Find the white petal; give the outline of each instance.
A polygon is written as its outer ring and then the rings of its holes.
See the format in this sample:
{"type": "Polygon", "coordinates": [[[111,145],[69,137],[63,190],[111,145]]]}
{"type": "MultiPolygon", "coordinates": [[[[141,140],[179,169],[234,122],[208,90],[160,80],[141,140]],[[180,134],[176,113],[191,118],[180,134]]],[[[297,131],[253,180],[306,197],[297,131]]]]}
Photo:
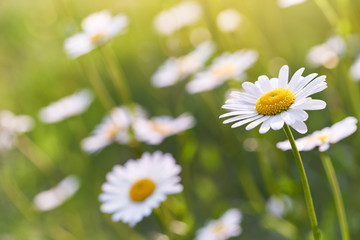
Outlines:
{"type": "Polygon", "coordinates": [[[235,128],[250,122],[259,118],[263,116],[262,115],[259,115],[252,117],[238,122],[232,125],[231,128],[235,128]]]}
{"type": "Polygon", "coordinates": [[[270,119],[272,119],[270,125],[270,127],[274,130],[278,130],[282,128],[284,124],[284,120],[282,119],[280,115],[275,115],[277,116],[274,116],[270,119]]]}
{"type": "Polygon", "coordinates": [[[266,121],[264,121],[259,130],[259,133],[262,134],[267,133],[265,132],[269,131],[270,128],[271,118],[267,119],[266,121]]]}
{"type": "Polygon", "coordinates": [[[305,123],[300,121],[297,121],[291,125],[290,126],[292,127],[298,132],[302,134],[306,133],[307,131],[307,127],[305,123]]]}
{"type": "Polygon", "coordinates": [[[270,118],[270,116],[265,116],[261,118],[254,121],[248,125],[246,126],[246,130],[250,130],[254,128],[263,122],[270,118]]]}
{"type": "Polygon", "coordinates": [[[286,65],[285,65],[280,69],[278,78],[279,80],[279,88],[285,88],[287,86],[289,73],[289,67],[286,65]]]}

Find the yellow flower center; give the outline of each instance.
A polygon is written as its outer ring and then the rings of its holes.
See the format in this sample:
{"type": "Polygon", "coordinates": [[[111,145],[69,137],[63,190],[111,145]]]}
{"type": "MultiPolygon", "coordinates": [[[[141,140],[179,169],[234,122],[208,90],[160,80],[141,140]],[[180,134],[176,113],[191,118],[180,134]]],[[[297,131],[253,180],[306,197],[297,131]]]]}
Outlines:
{"type": "Polygon", "coordinates": [[[144,178],[146,179],[141,179],[135,182],[132,186],[130,190],[130,197],[133,201],[137,202],[141,202],[148,198],[153,192],[154,191],[156,186],[154,182],[150,179],[144,178]]]}
{"type": "Polygon", "coordinates": [[[223,224],[221,223],[216,223],[213,227],[212,229],[214,234],[214,235],[219,236],[223,236],[225,233],[225,229],[223,224]]]}
{"type": "Polygon", "coordinates": [[[193,54],[189,54],[187,55],[182,57],[177,60],[179,61],[176,62],[179,72],[181,76],[188,74],[195,71],[201,67],[201,63],[193,54]]]}
{"type": "Polygon", "coordinates": [[[323,142],[325,142],[325,140],[330,136],[326,135],[321,135],[323,136],[320,136],[317,138],[323,142]]]}
{"type": "Polygon", "coordinates": [[[90,37],[90,41],[94,44],[96,44],[102,41],[102,40],[105,36],[105,33],[101,32],[98,33],[90,37]]]}
{"type": "Polygon", "coordinates": [[[109,127],[106,132],[108,139],[111,140],[115,139],[117,135],[122,129],[120,126],[114,124],[110,126],[109,127]]]}
{"type": "Polygon", "coordinates": [[[215,75],[216,79],[220,79],[224,77],[228,76],[234,73],[235,72],[235,68],[233,64],[227,63],[225,64],[223,64],[213,69],[212,70],[211,72],[215,75]]]}
{"type": "Polygon", "coordinates": [[[295,96],[293,92],[288,89],[282,88],[278,89],[276,89],[271,91],[264,94],[257,100],[256,105],[256,110],[259,114],[267,116],[272,116],[277,115],[283,112],[288,110],[295,100],[295,96]]]}
{"type": "Polygon", "coordinates": [[[154,121],[150,123],[152,124],[151,125],[154,131],[159,133],[163,135],[169,135],[171,132],[171,128],[169,124],[162,123],[158,123],[154,121]]]}

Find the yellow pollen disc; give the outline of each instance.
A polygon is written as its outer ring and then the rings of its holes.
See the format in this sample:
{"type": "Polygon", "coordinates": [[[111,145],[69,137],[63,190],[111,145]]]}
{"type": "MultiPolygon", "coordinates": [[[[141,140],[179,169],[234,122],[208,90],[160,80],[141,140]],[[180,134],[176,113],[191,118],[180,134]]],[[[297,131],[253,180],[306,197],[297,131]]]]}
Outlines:
{"type": "Polygon", "coordinates": [[[143,201],[151,195],[155,189],[156,185],[155,184],[152,180],[148,179],[144,178],[146,179],[141,179],[135,182],[132,186],[129,193],[132,200],[136,202],[141,202],[143,201]]]}
{"type": "Polygon", "coordinates": [[[221,79],[221,78],[229,75],[234,73],[235,69],[234,65],[232,64],[227,63],[219,66],[213,69],[212,68],[212,72],[216,77],[217,79],[221,79]]]}
{"type": "Polygon", "coordinates": [[[323,136],[316,137],[323,142],[325,142],[325,140],[330,136],[326,135],[321,135],[323,136]]]}
{"type": "Polygon", "coordinates": [[[105,34],[101,32],[98,33],[90,37],[90,41],[95,44],[98,43],[104,38],[105,34]]]}
{"type": "Polygon", "coordinates": [[[220,236],[224,235],[225,231],[224,225],[222,223],[218,223],[214,226],[213,227],[213,231],[215,235],[220,236]]]}
{"type": "Polygon", "coordinates": [[[278,89],[276,89],[271,91],[264,94],[257,100],[256,105],[256,110],[259,114],[267,116],[272,116],[277,115],[283,112],[288,110],[295,100],[295,96],[293,92],[288,89],[282,88],[278,89]]]}
{"type": "Polygon", "coordinates": [[[158,123],[154,121],[151,124],[152,127],[154,131],[159,133],[163,135],[167,135],[171,133],[171,127],[167,124],[162,123],[158,123]]]}
{"type": "Polygon", "coordinates": [[[113,125],[112,126],[108,128],[106,132],[107,134],[108,139],[112,140],[116,138],[117,134],[123,129],[119,126],[113,125]]]}

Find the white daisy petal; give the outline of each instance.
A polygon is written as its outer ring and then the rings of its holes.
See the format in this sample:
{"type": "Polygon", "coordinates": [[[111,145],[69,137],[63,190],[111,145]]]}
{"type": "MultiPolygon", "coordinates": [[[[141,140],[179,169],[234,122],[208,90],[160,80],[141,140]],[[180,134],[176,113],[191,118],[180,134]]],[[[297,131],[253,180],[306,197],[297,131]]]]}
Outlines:
{"type": "Polygon", "coordinates": [[[304,110],[320,110],[325,108],[326,106],[326,102],[322,100],[318,100],[310,99],[309,100],[301,104],[296,106],[296,108],[300,108],[304,110]]]}
{"type": "Polygon", "coordinates": [[[279,88],[285,88],[287,86],[289,73],[289,67],[286,65],[284,65],[280,70],[278,78],[279,80],[279,88]]]}
{"type": "Polygon", "coordinates": [[[282,119],[280,115],[275,115],[277,116],[272,117],[271,124],[270,122],[270,127],[274,130],[278,130],[282,128],[284,124],[284,120],[282,119]]]}
{"type": "Polygon", "coordinates": [[[295,122],[291,125],[290,126],[292,127],[298,132],[302,134],[306,133],[307,131],[307,127],[305,123],[301,121],[297,121],[295,122]]]}
{"type": "Polygon", "coordinates": [[[270,116],[263,116],[263,117],[254,121],[246,126],[246,130],[250,130],[256,127],[257,126],[270,118],[270,116]]]}

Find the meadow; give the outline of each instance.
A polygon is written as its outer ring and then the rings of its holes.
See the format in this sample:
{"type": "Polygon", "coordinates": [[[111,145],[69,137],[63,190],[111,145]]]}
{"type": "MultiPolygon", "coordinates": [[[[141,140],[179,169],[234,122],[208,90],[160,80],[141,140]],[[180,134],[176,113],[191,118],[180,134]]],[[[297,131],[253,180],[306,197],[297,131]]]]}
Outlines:
{"type": "Polygon", "coordinates": [[[360,116],[360,0],[308,0],[304,1],[248,0],[152,0],[90,0],[1,0],[0,7],[0,240],[73,240],[77,239],[170,240],[184,239],[211,240],[233,239],[300,240],[308,239],[339,240],[360,239],[360,135],[357,127],[360,116]],[[242,85],[247,81],[253,84],[265,74],[263,82],[280,81],[286,73],[300,84],[309,74],[316,73],[318,82],[311,98],[323,101],[311,102],[296,115],[288,114],[286,120],[265,126],[266,119],[272,119],[295,106],[302,93],[295,94],[286,107],[267,114],[267,108],[260,108],[256,100],[256,114],[263,116],[253,129],[244,125],[232,128],[231,124],[240,121],[245,108],[231,108],[232,104],[239,104],[254,84],[242,85]],[[304,197],[304,183],[299,174],[299,159],[295,159],[290,146],[277,144],[287,139],[286,126],[290,125],[294,138],[299,139],[348,118],[353,117],[346,123],[297,143],[306,174],[320,233],[317,239],[308,204],[304,197]],[[137,176],[147,176],[126,188],[131,188],[129,206],[116,216],[116,205],[106,204],[107,200],[118,205],[124,193],[120,187],[137,176]],[[222,217],[231,208],[234,222],[208,222],[222,217]],[[136,159],[150,157],[149,152],[156,160],[135,166],[136,159]],[[149,208],[140,214],[134,209],[143,203],[149,208]],[[207,238],[198,231],[209,223],[207,238]],[[239,118],[226,125],[222,122],[238,114],[239,118]],[[219,116],[238,109],[238,113],[224,118],[219,116]],[[86,23],[84,19],[95,13],[99,13],[86,23]],[[151,177],[161,179],[153,185],[151,177]],[[241,91],[237,96],[230,91],[241,91]]]}

